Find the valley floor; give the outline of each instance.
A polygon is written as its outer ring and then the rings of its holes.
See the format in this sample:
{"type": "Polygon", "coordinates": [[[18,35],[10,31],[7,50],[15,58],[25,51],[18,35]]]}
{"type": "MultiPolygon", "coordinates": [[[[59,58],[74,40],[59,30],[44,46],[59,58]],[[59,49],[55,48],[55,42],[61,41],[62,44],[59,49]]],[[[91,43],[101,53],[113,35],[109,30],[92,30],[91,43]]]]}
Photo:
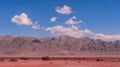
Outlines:
{"type": "Polygon", "coordinates": [[[7,60],[3,60],[5,61],[1,60],[0,63],[0,67],[120,67],[120,60],[118,59],[109,59],[99,60],[95,58],[95,59],[86,60],[84,59],[80,60],[82,59],[78,60],[68,60],[70,59],[66,60],[65,59],[57,60],[42,60],[44,59],[40,60],[32,59],[29,60],[24,58],[25,59],[19,60],[21,59],[14,60],[16,59],[9,60],[11,59],[7,60]]]}

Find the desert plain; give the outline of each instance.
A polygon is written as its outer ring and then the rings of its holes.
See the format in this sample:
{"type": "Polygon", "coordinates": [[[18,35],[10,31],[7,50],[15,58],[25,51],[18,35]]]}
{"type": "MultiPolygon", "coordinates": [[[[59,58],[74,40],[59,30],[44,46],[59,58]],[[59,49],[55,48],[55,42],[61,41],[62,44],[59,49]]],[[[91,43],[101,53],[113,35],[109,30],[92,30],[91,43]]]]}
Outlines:
{"type": "Polygon", "coordinates": [[[0,58],[0,67],[120,67],[120,58],[118,57],[4,57],[0,58]]]}

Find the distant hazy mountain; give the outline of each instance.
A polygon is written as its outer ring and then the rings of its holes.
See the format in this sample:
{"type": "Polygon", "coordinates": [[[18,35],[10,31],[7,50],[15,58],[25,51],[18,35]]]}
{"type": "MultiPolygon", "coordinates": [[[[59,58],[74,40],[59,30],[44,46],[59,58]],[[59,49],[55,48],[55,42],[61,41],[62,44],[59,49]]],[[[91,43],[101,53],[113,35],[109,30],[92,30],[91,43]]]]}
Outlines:
{"type": "Polygon", "coordinates": [[[108,42],[107,42],[100,40],[96,40],[85,37],[86,38],[77,38],[66,36],[62,36],[55,38],[47,37],[41,38],[27,37],[19,36],[21,37],[5,36],[0,36],[0,55],[39,55],[37,56],[42,55],[73,55],[88,54],[88,53],[91,54],[118,54],[119,56],[120,52],[120,41],[108,42]]]}

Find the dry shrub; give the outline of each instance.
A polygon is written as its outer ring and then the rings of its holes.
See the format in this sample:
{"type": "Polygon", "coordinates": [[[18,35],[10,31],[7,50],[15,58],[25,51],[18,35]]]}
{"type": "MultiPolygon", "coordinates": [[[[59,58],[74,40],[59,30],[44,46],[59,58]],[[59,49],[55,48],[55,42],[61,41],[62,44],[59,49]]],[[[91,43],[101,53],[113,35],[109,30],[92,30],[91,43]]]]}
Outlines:
{"type": "Polygon", "coordinates": [[[42,60],[46,60],[47,61],[51,59],[47,56],[46,57],[42,57],[42,60]]]}

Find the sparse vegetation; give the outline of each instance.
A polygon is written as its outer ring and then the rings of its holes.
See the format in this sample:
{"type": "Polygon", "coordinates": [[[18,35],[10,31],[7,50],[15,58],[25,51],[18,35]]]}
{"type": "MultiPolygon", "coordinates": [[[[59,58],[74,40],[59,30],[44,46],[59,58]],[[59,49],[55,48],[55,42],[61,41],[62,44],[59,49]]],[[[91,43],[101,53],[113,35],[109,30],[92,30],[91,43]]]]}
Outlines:
{"type": "Polygon", "coordinates": [[[47,61],[51,59],[47,56],[46,57],[42,57],[42,60],[47,60],[47,61]]]}
{"type": "Polygon", "coordinates": [[[4,60],[5,59],[1,58],[0,61],[3,62],[4,60]]]}
{"type": "Polygon", "coordinates": [[[16,62],[18,60],[13,58],[12,58],[8,61],[12,62],[16,62]]]}
{"type": "Polygon", "coordinates": [[[29,58],[22,57],[21,59],[24,60],[29,60],[29,58]]]}
{"type": "Polygon", "coordinates": [[[100,59],[96,59],[96,61],[100,61],[100,59]]]}

